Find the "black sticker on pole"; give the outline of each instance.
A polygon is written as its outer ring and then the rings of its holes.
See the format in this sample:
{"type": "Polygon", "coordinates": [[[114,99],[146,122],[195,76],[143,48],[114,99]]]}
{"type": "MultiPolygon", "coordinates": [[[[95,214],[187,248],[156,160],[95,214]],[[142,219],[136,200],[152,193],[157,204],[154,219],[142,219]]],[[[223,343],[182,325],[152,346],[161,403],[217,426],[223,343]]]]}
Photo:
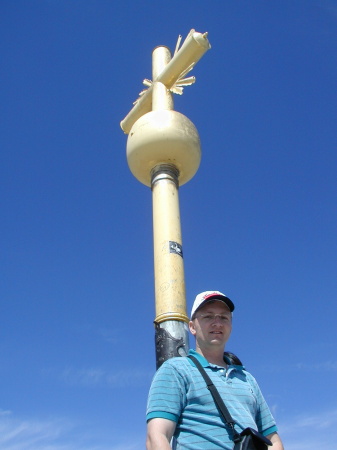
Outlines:
{"type": "Polygon", "coordinates": [[[169,241],[169,245],[170,253],[174,253],[180,255],[182,258],[183,256],[183,254],[182,245],[174,241],[169,241]]]}

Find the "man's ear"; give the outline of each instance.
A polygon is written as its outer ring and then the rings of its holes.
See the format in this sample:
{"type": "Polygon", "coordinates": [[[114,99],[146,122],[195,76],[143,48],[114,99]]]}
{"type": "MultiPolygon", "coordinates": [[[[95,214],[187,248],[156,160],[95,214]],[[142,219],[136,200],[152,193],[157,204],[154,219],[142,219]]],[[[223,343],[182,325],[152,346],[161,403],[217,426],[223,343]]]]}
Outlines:
{"type": "Polygon", "coordinates": [[[195,322],[191,321],[189,323],[189,329],[192,335],[196,335],[196,331],[195,328],[194,323],[195,322]]]}

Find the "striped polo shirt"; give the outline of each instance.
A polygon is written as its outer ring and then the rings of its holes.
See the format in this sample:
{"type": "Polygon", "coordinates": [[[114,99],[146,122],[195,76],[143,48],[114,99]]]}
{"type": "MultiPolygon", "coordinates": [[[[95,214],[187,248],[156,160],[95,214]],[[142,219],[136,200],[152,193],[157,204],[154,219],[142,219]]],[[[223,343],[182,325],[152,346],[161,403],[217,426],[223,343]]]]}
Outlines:
{"type": "MultiPolygon", "coordinates": [[[[220,416],[218,410],[202,376],[191,360],[185,357],[176,357],[168,360],[159,368],[155,375],[150,389],[147,408],[147,420],[154,418],[164,418],[177,422],[174,438],[173,448],[180,450],[199,450],[226,449],[231,450],[233,446],[233,437],[231,431],[220,416]]],[[[241,366],[229,365],[227,369],[210,363],[202,356],[193,350],[190,350],[190,354],[194,356],[199,360],[219,392],[236,424],[235,428],[239,433],[247,427],[251,427],[266,435],[277,431],[277,427],[266,402],[254,377],[241,366]]]]}

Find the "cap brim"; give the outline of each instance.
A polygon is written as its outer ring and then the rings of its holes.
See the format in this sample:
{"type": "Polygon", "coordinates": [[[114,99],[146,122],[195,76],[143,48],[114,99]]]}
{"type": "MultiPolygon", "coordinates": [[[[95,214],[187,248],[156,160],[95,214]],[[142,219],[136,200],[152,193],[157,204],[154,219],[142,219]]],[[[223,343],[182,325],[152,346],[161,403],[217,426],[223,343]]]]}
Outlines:
{"type": "Polygon", "coordinates": [[[228,297],[219,295],[217,294],[213,294],[215,295],[211,295],[201,303],[195,311],[194,310],[193,317],[194,317],[196,313],[200,308],[204,306],[208,303],[215,300],[221,301],[226,304],[227,307],[229,308],[230,312],[233,312],[235,308],[234,304],[228,297]]]}
{"type": "Polygon", "coordinates": [[[235,307],[233,302],[227,297],[223,296],[215,295],[208,298],[207,298],[206,302],[214,300],[219,300],[224,302],[228,307],[231,312],[233,312],[235,307]]]}

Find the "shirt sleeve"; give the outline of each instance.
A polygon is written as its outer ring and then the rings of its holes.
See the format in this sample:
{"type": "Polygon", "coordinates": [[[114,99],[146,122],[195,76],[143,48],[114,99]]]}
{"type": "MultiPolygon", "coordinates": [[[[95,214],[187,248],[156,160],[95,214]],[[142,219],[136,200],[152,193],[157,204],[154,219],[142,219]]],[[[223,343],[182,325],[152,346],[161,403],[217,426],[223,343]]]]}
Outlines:
{"type": "Polygon", "coordinates": [[[186,392],[183,379],[181,375],[177,370],[172,363],[172,360],[168,360],[159,368],[154,377],[149,391],[146,416],[147,420],[155,418],[164,418],[178,422],[180,416],[186,401],[186,392]]]}
{"type": "Polygon", "coordinates": [[[250,375],[250,382],[254,390],[257,400],[257,409],[255,418],[258,429],[261,434],[267,435],[277,431],[276,423],[272,415],[268,405],[254,377],[250,375]]]}

